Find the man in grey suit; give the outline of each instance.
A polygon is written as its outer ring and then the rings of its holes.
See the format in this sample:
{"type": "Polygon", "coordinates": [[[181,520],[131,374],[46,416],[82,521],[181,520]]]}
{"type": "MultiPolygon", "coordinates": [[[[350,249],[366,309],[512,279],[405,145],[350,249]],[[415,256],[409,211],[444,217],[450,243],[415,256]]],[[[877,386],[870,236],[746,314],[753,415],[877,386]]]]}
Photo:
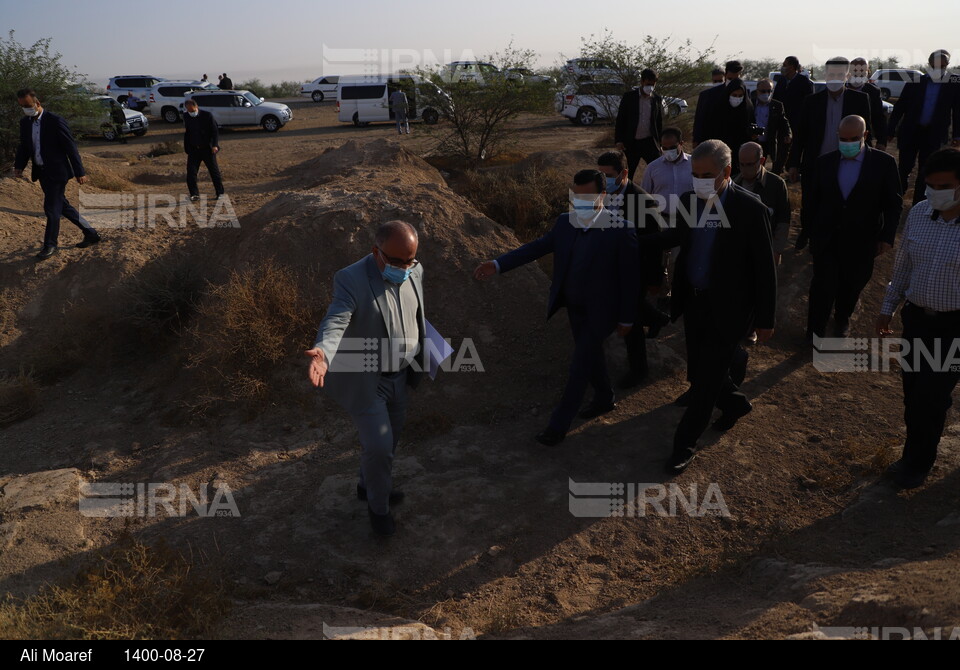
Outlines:
{"type": "Polygon", "coordinates": [[[379,227],[371,254],[335,274],[333,300],[320,326],[314,347],[305,354],[311,358],[310,378],[314,386],[322,388],[353,417],[358,429],[362,451],[358,498],[367,502],[371,525],[377,534],[387,536],[394,534],[396,526],[389,507],[402,501],[403,494],[392,489],[392,464],[407,408],[407,386],[416,387],[423,376],[426,327],[423,304],[423,268],[417,260],[418,236],[414,226],[400,221],[391,221],[379,227]]]}

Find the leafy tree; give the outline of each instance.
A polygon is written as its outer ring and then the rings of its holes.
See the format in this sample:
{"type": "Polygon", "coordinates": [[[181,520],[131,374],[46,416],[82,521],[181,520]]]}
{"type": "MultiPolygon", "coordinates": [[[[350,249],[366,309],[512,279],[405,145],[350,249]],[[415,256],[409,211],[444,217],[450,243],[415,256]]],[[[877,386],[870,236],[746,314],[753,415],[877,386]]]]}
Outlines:
{"type": "Polygon", "coordinates": [[[19,139],[19,123],[22,116],[15,93],[22,88],[35,88],[38,97],[45,107],[70,120],[98,115],[98,107],[90,102],[90,84],[85,82],[86,76],[63,64],[61,54],[51,50],[52,38],[44,38],[29,46],[19,43],[11,29],[6,38],[0,38],[0,173],[8,172],[13,163],[19,139]]]}

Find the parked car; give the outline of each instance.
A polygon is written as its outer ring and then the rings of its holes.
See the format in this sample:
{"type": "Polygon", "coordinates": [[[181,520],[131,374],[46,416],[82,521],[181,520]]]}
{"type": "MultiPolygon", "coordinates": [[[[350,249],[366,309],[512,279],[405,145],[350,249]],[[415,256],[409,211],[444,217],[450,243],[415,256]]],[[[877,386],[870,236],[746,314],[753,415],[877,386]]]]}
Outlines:
{"type": "MultiPolygon", "coordinates": [[[[576,125],[590,126],[601,120],[615,119],[624,91],[623,83],[586,81],[579,84],[566,86],[563,91],[557,94],[555,105],[556,110],[576,125]]],[[[661,97],[665,117],[674,118],[688,109],[688,103],[683,99],[671,97],[661,97]]]]}
{"type": "Polygon", "coordinates": [[[320,77],[312,81],[301,86],[301,96],[311,98],[315,103],[320,103],[329,97],[330,98],[336,99],[340,77],[337,75],[330,75],[328,76],[320,77]]]}
{"type": "Polygon", "coordinates": [[[219,90],[217,86],[209,82],[202,82],[196,81],[164,81],[153,86],[147,99],[148,113],[161,118],[168,123],[175,123],[181,120],[180,106],[188,92],[200,90],[219,90]]]}
{"type": "Polygon", "coordinates": [[[870,78],[870,82],[875,84],[880,88],[883,99],[886,100],[899,98],[902,93],[903,89],[907,83],[918,82],[923,75],[923,71],[908,69],[878,69],[870,78]]]}
{"type": "Polygon", "coordinates": [[[617,72],[612,64],[605,61],[596,59],[577,58],[568,60],[565,67],[568,76],[573,82],[590,81],[612,81],[620,78],[621,74],[617,72]]]}
{"type": "Polygon", "coordinates": [[[478,61],[458,61],[445,65],[441,70],[440,76],[443,82],[450,84],[455,83],[471,83],[482,85],[505,79],[518,83],[523,81],[523,75],[515,71],[502,71],[496,66],[490,63],[478,61]]]}
{"type": "Polygon", "coordinates": [[[350,122],[359,127],[366,126],[373,122],[387,122],[396,118],[390,108],[389,97],[398,88],[405,91],[408,101],[408,117],[411,121],[420,120],[429,125],[436,124],[441,116],[442,106],[437,103],[439,95],[449,100],[445,93],[434,84],[416,75],[362,75],[341,77],[337,102],[338,119],[342,122],[350,122]]]}
{"type": "Polygon", "coordinates": [[[116,108],[122,109],[126,120],[119,130],[123,135],[132,134],[136,136],[144,136],[149,130],[149,121],[143,113],[125,108],[118,102],[110,96],[91,96],[91,100],[99,103],[103,111],[93,116],[76,119],[73,123],[74,127],[81,135],[98,135],[109,142],[118,139],[116,125],[113,119],[113,113],[116,108]]]}
{"type": "MultiPolygon", "coordinates": [[[[276,132],[293,119],[292,110],[285,104],[266,102],[249,91],[241,90],[210,90],[186,92],[185,99],[194,99],[201,109],[211,112],[218,126],[225,127],[250,126],[260,126],[268,132],[276,132]]],[[[179,110],[183,115],[183,103],[180,103],[179,110]]]]}
{"type": "Polygon", "coordinates": [[[146,102],[153,86],[165,80],[164,78],[150,75],[121,75],[110,78],[106,88],[108,95],[122,104],[126,102],[127,95],[130,91],[137,97],[146,102]]]}
{"type": "Polygon", "coordinates": [[[508,75],[517,74],[526,83],[533,83],[552,84],[556,83],[553,77],[547,75],[539,74],[528,68],[509,68],[505,71],[508,75]]]}

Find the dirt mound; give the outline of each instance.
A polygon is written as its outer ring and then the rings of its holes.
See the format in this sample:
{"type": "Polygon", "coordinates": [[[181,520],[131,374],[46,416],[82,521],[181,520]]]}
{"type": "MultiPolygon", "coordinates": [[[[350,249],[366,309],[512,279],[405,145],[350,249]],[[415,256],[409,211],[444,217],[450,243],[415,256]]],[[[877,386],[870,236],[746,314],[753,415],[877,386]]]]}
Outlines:
{"type": "Polygon", "coordinates": [[[302,190],[312,188],[344,178],[349,178],[365,184],[367,179],[401,185],[417,184],[426,174],[433,183],[444,184],[442,176],[422,159],[401,147],[397,142],[385,139],[378,139],[369,141],[350,140],[338,147],[326,149],[318,156],[279,173],[284,177],[283,188],[302,190]]]}

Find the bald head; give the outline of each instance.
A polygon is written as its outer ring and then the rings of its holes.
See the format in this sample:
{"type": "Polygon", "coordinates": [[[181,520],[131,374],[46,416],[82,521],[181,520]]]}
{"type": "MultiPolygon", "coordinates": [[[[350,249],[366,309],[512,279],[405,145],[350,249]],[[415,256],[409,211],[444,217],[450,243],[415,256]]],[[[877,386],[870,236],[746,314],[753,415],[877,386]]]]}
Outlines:
{"type": "Polygon", "coordinates": [[[764,163],[764,156],[762,146],[755,142],[747,142],[740,147],[739,152],[739,163],[741,175],[745,181],[752,182],[756,180],[764,163]]]}
{"type": "Polygon", "coordinates": [[[415,227],[404,221],[394,220],[383,224],[378,228],[375,238],[374,252],[381,272],[387,264],[404,269],[415,265],[418,248],[418,235],[415,227]]]}
{"type": "Polygon", "coordinates": [[[862,137],[866,131],[866,122],[864,118],[858,115],[851,115],[842,119],[839,128],[840,135],[855,135],[862,137]]]}

